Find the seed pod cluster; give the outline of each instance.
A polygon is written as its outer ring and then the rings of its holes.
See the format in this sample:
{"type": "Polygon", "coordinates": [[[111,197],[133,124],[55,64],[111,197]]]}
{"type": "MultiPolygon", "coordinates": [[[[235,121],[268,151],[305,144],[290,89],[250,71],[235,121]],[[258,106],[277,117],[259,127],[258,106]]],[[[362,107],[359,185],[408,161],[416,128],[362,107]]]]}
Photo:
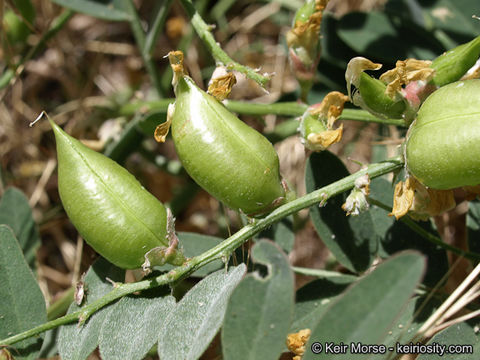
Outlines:
{"type": "Polygon", "coordinates": [[[205,190],[231,208],[252,216],[264,214],[282,203],[285,197],[285,191],[280,178],[278,157],[271,143],[261,134],[247,125],[230,112],[219,101],[196,86],[192,79],[183,73],[183,65],[176,63],[179,59],[178,55],[170,54],[170,60],[175,73],[174,80],[174,87],[176,98],[173,111],[169,111],[173,141],[178,155],[187,173],[205,190]]]}
{"type": "Polygon", "coordinates": [[[58,186],[61,199],[65,210],[71,221],[87,243],[91,246],[101,255],[114,264],[122,268],[139,268],[145,261],[144,255],[151,249],[168,245],[167,236],[167,216],[165,207],[151,194],[143,188],[133,175],[115,162],[105,156],[90,149],[77,140],[67,134],[51,120],[50,121],[56,138],[58,162],[58,186]]]}
{"type": "Polygon", "coordinates": [[[405,150],[407,167],[410,173],[424,185],[434,189],[450,189],[465,186],[472,186],[480,184],[480,80],[466,80],[449,84],[440,88],[427,98],[421,107],[415,120],[408,131],[405,150]]]}

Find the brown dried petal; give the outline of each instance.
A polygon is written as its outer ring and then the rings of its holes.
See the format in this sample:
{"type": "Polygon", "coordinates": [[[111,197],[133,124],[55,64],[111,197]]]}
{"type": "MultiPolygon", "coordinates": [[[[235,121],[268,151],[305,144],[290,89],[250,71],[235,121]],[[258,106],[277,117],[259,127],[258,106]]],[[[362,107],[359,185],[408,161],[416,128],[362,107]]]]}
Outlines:
{"type": "Polygon", "coordinates": [[[353,103],[351,91],[351,86],[359,87],[359,81],[360,75],[363,71],[368,70],[377,70],[381,68],[382,64],[377,63],[373,63],[373,62],[363,57],[354,57],[349,61],[345,75],[345,78],[347,82],[347,86],[348,96],[353,103]]]}
{"type": "Polygon", "coordinates": [[[426,220],[430,217],[439,215],[446,211],[450,210],[456,206],[453,190],[436,190],[427,188],[417,181],[415,184],[415,197],[411,208],[409,214],[413,219],[420,220],[426,220]]]}
{"type": "Polygon", "coordinates": [[[394,215],[397,220],[408,212],[412,218],[420,220],[425,220],[432,216],[436,216],[451,209],[456,206],[453,190],[437,190],[427,188],[413,177],[408,177],[405,183],[400,182],[396,185],[394,195],[394,205],[390,216],[394,215]]]}
{"type": "Polygon", "coordinates": [[[313,115],[318,115],[321,120],[327,122],[327,128],[332,129],[334,123],[341,114],[343,110],[345,102],[346,102],[350,99],[347,96],[338,91],[334,91],[327,94],[322,101],[319,106],[312,107],[309,112],[313,115]]]}
{"type": "Polygon", "coordinates": [[[294,333],[288,334],[286,342],[287,348],[292,352],[297,355],[303,355],[305,351],[305,345],[308,341],[310,337],[311,333],[311,329],[303,329],[296,333],[294,333]]]}
{"type": "Polygon", "coordinates": [[[386,72],[380,76],[380,80],[387,83],[386,93],[389,97],[394,98],[397,92],[401,91],[402,85],[406,85],[413,81],[423,80],[428,81],[433,77],[435,70],[430,68],[431,61],[426,61],[414,59],[408,59],[404,60],[400,60],[396,62],[396,67],[386,72]]]}
{"type": "Polygon", "coordinates": [[[410,177],[404,182],[401,181],[396,184],[394,192],[393,207],[392,211],[388,216],[394,216],[397,220],[407,214],[413,203],[414,191],[412,184],[412,178],[410,177]]]}
{"type": "Polygon", "coordinates": [[[208,88],[208,92],[218,100],[222,101],[228,97],[233,87],[236,83],[236,78],[234,74],[230,72],[224,75],[214,78],[211,80],[208,88]]]}
{"type": "Polygon", "coordinates": [[[334,130],[327,130],[320,133],[313,133],[308,135],[307,140],[309,143],[309,148],[316,151],[322,151],[326,149],[331,145],[340,141],[342,137],[343,131],[343,124],[341,124],[340,127],[334,130]]]}
{"type": "Polygon", "coordinates": [[[178,77],[181,76],[186,75],[186,72],[184,66],[184,55],[182,51],[172,51],[167,54],[172,70],[173,70],[174,75],[172,80],[172,84],[175,86],[178,81],[178,77]]]}
{"type": "Polygon", "coordinates": [[[172,117],[175,109],[175,105],[173,104],[169,104],[167,111],[167,118],[165,122],[158,125],[155,130],[154,135],[155,140],[160,143],[164,143],[168,134],[172,121],[172,117]]]}

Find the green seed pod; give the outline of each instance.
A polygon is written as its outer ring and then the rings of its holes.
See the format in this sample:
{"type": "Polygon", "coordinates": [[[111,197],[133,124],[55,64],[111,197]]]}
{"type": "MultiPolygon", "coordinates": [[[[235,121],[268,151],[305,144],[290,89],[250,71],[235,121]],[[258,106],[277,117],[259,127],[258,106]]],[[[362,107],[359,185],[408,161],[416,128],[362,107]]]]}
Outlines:
{"type": "MultiPolygon", "coordinates": [[[[170,109],[172,135],[177,153],[188,174],[205,190],[234,210],[240,210],[249,215],[260,215],[271,210],[285,199],[285,192],[280,179],[278,157],[271,143],[262,135],[247,125],[226,109],[220,102],[197,87],[191,78],[179,71],[175,71],[174,83],[176,98],[173,113],[170,109]]],[[[172,63],[174,70],[178,68],[172,63]]]]}
{"type": "Polygon", "coordinates": [[[313,116],[307,108],[300,121],[299,131],[303,141],[308,141],[308,135],[314,133],[320,133],[328,130],[326,125],[322,121],[318,120],[318,116],[313,116]]]}
{"type": "Polygon", "coordinates": [[[386,94],[386,84],[381,81],[370,76],[364,72],[360,74],[358,90],[365,106],[368,111],[380,117],[401,118],[407,107],[405,102],[398,94],[397,98],[393,99],[386,94]]]}
{"type": "Polygon", "coordinates": [[[58,186],[61,199],[65,210],[71,221],[88,244],[108,260],[119,267],[128,269],[139,268],[145,261],[144,255],[154,248],[168,245],[167,236],[167,216],[165,207],[155,197],[142,187],[138,181],[125,169],[109,158],[90,149],[77,140],[68,135],[50,119],[56,138],[58,159],[58,186]]]}
{"type": "Polygon", "coordinates": [[[435,70],[435,74],[431,82],[440,87],[458,80],[476,63],[480,55],[480,35],[478,37],[467,43],[459,46],[443,54],[435,59],[430,66],[435,70]]]}
{"type": "Polygon", "coordinates": [[[466,80],[453,83],[440,88],[427,98],[421,107],[415,120],[408,131],[406,143],[406,162],[409,172],[424,185],[434,189],[445,190],[465,186],[473,186],[480,183],[480,80],[466,80]]]}

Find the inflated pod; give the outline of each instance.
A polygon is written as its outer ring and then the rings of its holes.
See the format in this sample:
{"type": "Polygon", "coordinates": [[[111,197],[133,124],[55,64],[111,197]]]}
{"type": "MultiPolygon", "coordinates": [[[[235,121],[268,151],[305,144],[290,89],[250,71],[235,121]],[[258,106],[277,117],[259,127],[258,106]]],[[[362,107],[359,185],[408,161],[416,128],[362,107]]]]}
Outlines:
{"type": "Polygon", "coordinates": [[[435,74],[431,82],[437,86],[440,87],[460,79],[477,61],[480,55],[480,35],[470,42],[460,45],[436,58],[429,67],[435,69],[435,74]]]}
{"type": "Polygon", "coordinates": [[[171,119],[171,131],[177,153],[186,171],[202,188],[234,210],[240,210],[250,216],[265,214],[284,201],[285,193],[280,177],[278,157],[271,143],[261,134],[247,125],[230,112],[217,100],[197,87],[191,78],[179,72],[174,81],[176,99],[171,119]]]}
{"type": "Polygon", "coordinates": [[[364,72],[361,72],[359,79],[359,83],[358,90],[364,103],[369,111],[374,114],[381,117],[401,118],[407,107],[405,102],[399,95],[397,98],[393,99],[386,94],[387,85],[380,80],[373,78],[364,72]]]}
{"type": "Polygon", "coordinates": [[[50,121],[56,138],[58,162],[58,186],[60,195],[65,211],[73,224],[87,243],[95,249],[98,253],[117,266],[128,269],[139,268],[145,261],[144,255],[153,248],[167,246],[167,216],[165,207],[151,194],[125,169],[109,158],[90,149],[77,140],[67,134],[51,120],[50,121]]]}
{"type": "Polygon", "coordinates": [[[450,189],[465,186],[472,186],[480,184],[480,80],[466,80],[453,83],[440,88],[427,98],[421,107],[407,134],[406,147],[406,162],[409,172],[423,184],[434,189],[450,189]]]}

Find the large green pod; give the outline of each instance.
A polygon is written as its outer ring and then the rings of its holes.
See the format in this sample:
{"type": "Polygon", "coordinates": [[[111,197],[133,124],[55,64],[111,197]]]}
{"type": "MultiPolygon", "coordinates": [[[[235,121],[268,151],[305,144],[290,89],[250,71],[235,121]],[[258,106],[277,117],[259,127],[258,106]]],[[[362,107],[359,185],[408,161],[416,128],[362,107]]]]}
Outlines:
{"type": "Polygon", "coordinates": [[[249,215],[259,215],[269,211],[282,202],[285,196],[279,173],[279,162],[278,157],[271,143],[262,135],[247,125],[226,109],[220,102],[197,87],[189,76],[178,74],[175,86],[176,101],[171,124],[172,135],[177,153],[188,174],[204,189],[232,209],[240,210],[249,215]]]}
{"type": "Polygon", "coordinates": [[[92,247],[101,255],[117,266],[128,269],[139,268],[145,260],[144,255],[151,249],[156,247],[167,246],[167,220],[166,210],[162,203],[146,190],[141,185],[128,171],[109,158],[90,149],[60,129],[54,122],[50,121],[54,131],[57,145],[58,167],[58,186],[61,199],[65,210],[71,221],[88,244],[92,247]]]}
{"type": "Polygon", "coordinates": [[[421,107],[407,134],[406,149],[406,161],[408,170],[423,184],[434,189],[450,189],[465,186],[472,186],[480,184],[480,80],[467,80],[452,83],[441,88],[428,97],[421,107]]]}

